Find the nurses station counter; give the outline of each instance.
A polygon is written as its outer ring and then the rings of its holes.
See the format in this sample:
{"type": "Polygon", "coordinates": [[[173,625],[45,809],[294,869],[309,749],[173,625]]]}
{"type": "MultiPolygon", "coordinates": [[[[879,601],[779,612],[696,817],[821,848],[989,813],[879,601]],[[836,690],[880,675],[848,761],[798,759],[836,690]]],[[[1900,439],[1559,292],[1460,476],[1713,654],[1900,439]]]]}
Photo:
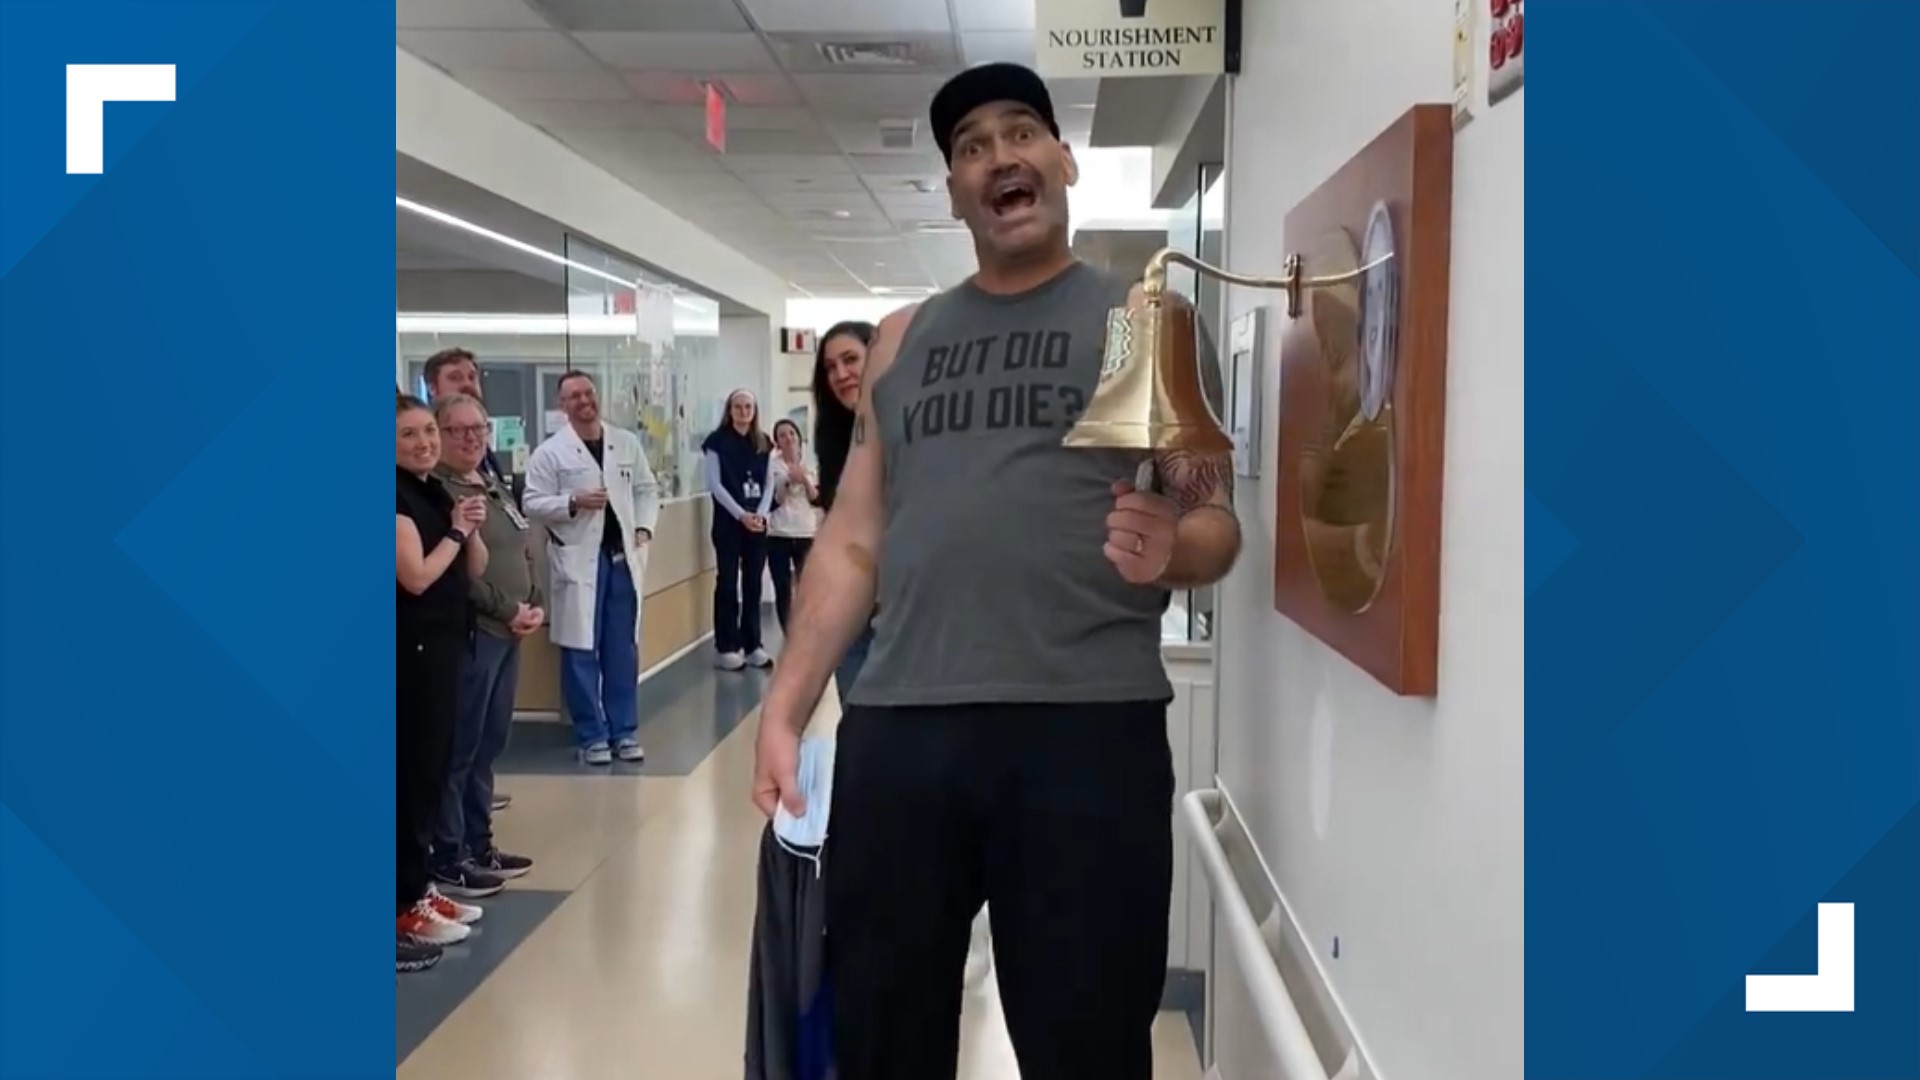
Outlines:
{"type": "MultiPolygon", "coordinates": [[[[712,504],[709,496],[704,493],[663,502],[641,589],[642,608],[639,668],[644,673],[711,632],[715,556],[709,534],[712,504]]],[[[515,712],[558,717],[562,712],[558,652],[544,629],[524,640],[515,712]]],[[[547,596],[548,569],[545,530],[536,530],[533,544],[535,576],[547,596]]]]}

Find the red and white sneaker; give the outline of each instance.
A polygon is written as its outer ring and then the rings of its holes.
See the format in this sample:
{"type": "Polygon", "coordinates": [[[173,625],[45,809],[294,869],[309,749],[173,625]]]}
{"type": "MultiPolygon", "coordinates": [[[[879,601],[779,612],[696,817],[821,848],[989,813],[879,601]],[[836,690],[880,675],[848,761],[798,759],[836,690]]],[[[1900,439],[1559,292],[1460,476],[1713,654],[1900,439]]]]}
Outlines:
{"type": "Polygon", "coordinates": [[[426,899],[435,913],[442,918],[464,926],[469,926],[480,921],[485,911],[479,906],[460,903],[442,894],[436,887],[429,885],[426,899]]]}
{"type": "Polygon", "coordinates": [[[423,897],[413,908],[397,918],[397,929],[399,934],[420,942],[440,946],[456,944],[466,939],[472,933],[467,926],[443,917],[436,911],[428,899],[423,897]]]}

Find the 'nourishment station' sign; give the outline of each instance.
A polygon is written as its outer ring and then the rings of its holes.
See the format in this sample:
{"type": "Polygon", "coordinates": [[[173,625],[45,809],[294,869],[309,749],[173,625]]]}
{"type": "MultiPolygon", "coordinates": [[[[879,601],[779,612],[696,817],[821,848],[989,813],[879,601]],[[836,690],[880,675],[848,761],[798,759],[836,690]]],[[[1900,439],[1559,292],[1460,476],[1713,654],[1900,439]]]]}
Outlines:
{"type": "Polygon", "coordinates": [[[1131,75],[1220,75],[1227,70],[1227,0],[1034,0],[1033,17],[1040,74],[1059,79],[1117,79],[1131,75]]]}
{"type": "Polygon", "coordinates": [[[1049,77],[1110,77],[1223,74],[1225,70],[1226,0],[1036,0],[1036,48],[1039,74],[1049,77]]]}

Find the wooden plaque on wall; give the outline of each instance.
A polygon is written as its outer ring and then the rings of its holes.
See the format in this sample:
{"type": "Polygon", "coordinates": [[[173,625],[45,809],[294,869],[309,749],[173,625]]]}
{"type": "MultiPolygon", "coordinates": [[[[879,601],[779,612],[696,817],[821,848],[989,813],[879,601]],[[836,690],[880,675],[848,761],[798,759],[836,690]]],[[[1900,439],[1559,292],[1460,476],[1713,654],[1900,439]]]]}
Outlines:
{"type": "Polygon", "coordinates": [[[1450,105],[1420,105],[1410,110],[1285,216],[1286,250],[1303,258],[1302,275],[1316,277],[1367,267],[1359,282],[1305,293],[1300,315],[1282,329],[1275,574],[1275,608],[1401,695],[1432,696],[1437,692],[1442,480],[1449,289],[1452,141],[1450,105]]]}

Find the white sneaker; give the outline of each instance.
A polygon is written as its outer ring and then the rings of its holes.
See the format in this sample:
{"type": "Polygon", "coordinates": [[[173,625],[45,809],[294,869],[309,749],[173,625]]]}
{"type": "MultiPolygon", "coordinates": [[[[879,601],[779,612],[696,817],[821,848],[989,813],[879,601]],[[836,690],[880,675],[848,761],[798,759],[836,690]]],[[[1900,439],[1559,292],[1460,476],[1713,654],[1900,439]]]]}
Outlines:
{"type": "Polygon", "coordinates": [[[465,940],[472,933],[469,927],[441,915],[428,898],[423,897],[413,908],[399,918],[399,933],[416,941],[432,945],[441,946],[456,944],[465,940]]]}
{"type": "Polygon", "coordinates": [[[476,905],[464,904],[444,895],[434,885],[429,885],[426,901],[438,917],[467,927],[480,921],[484,914],[484,909],[476,905]]]}
{"type": "Polygon", "coordinates": [[[623,762],[640,762],[645,760],[645,752],[638,740],[633,738],[625,738],[618,741],[614,748],[616,756],[623,762]]]}
{"type": "Polygon", "coordinates": [[[720,654],[717,663],[720,669],[730,671],[738,671],[745,667],[746,661],[742,653],[736,651],[720,654]]]}
{"type": "Polygon", "coordinates": [[[766,668],[773,665],[773,658],[762,648],[757,648],[747,657],[745,662],[755,668],[766,668]]]}

